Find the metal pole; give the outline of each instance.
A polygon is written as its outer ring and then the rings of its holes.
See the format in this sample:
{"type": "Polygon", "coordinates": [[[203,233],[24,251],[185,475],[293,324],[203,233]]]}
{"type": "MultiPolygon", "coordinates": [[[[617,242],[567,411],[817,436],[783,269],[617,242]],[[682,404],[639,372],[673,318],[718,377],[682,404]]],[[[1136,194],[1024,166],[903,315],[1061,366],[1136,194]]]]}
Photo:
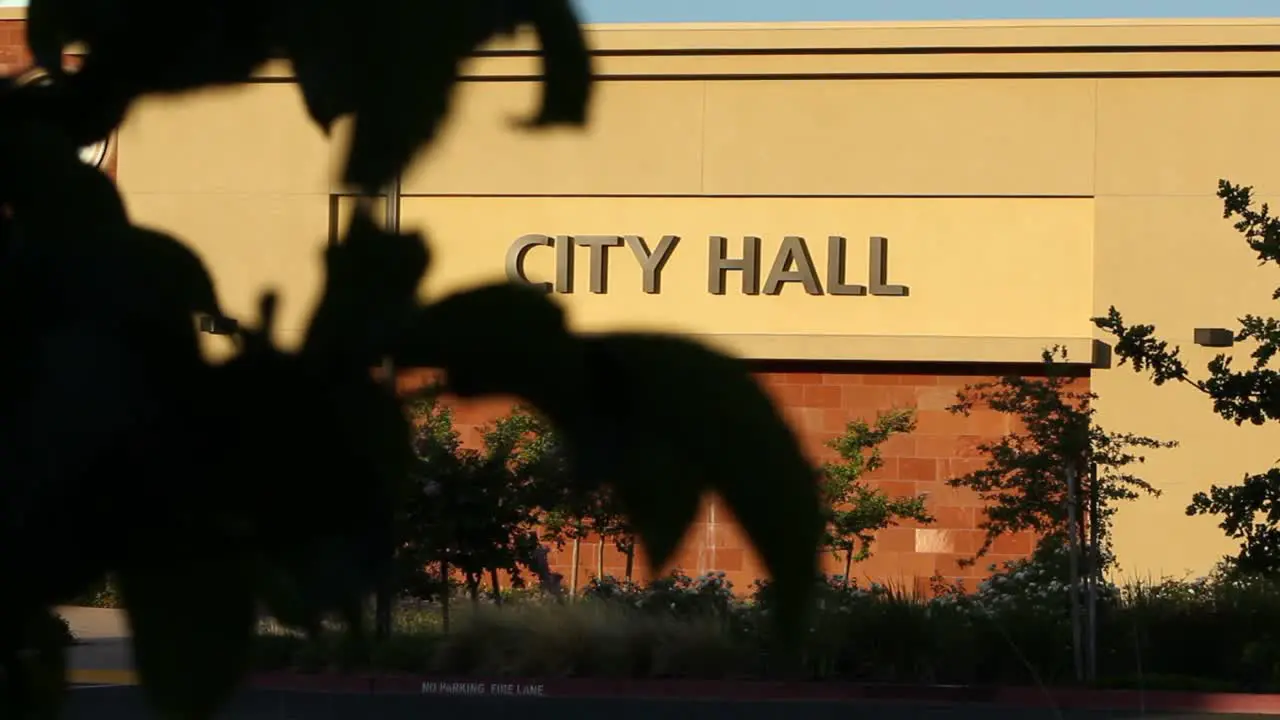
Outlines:
{"type": "Polygon", "coordinates": [[[1089,504],[1089,568],[1090,574],[1088,604],[1088,629],[1087,678],[1091,681],[1097,681],[1097,644],[1098,640],[1097,617],[1098,586],[1102,580],[1102,571],[1100,545],[1102,533],[1099,505],[1098,469],[1096,463],[1090,463],[1089,504]]]}
{"type": "Polygon", "coordinates": [[[441,620],[443,632],[448,633],[450,629],[450,624],[451,612],[450,608],[451,598],[450,567],[447,556],[442,556],[440,563],[440,578],[442,583],[441,608],[441,620]]]}
{"type": "Polygon", "coordinates": [[[1078,493],[1076,469],[1069,464],[1065,470],[1067,485],[1067,507],[1069,560],[1072,638],[1074,667],[1077,681],[1082,681],[1084,677],[1083,647],[1080,588],[1080,569],[1077,497],[1078,493]]]}
{"type": "Polygon", "coordinates": [[[400,229],[401,178],[397,176],[388,187],[386,194],[385,221],[384,220],[386,230],[393,233],[399,233],[400,229]]]}
{"type": "MultiPolygon", "coordinates": [[[[394,561],[389,561],[378,588],[375,601],[375,634],[378,639],[385,640],[390,637],[392,629],[392,599],[394,595],[394,561]]],[[[400,226],[400,178],[397,176],[388,187],[385,196],[384,229],[392,233],[398,233],[400,226]]],[[[382,380],[387,390],[394,396],[397,392],[397,375],[393,357],[384,357],[381,366],[382,380]]],[[[393,545],[387,550],[393,557],[396,549],[393,545]]]]}

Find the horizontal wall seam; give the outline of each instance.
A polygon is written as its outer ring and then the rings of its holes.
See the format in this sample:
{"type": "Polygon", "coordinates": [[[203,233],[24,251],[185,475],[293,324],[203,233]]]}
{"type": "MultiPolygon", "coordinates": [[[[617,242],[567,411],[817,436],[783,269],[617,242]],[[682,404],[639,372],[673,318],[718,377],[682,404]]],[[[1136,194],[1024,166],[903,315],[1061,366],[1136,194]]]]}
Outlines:
{"type": "MultiPolygon", "coordinates": [[[[402,198],[576,198],[641,199],[966,199],[1094,199],[1093,195],[1067,194],[952,194],[844,193],[823,194],[803,193],[780,194],[776,193],[741,193],[727,194],[705,193],[603,193],[587,194],[570,192],[558,193],[456,192],[414,192],[406,191],[401,193],[402,198]]],[[[355,193],[336,193],[345,197],[356,197],[355,193]]]]}
{"type": "MultiPolygon", "coordinates": [[[[946,46],[817,47],[738,48],[643,48],[595,49],[590,54],[596,57],[697,57],[720,56],[730,57],[829,56],[940,55],[990,55],[1113,54],[1238,53],[1269,53],[1280,52],[1280,43],[1252,43],[1248,44],[1099,45],[981,46],[950,45],[946,46]]],[[[535,48],[484,49],[473,54],[478,58],[506,58],[537,57],[541,54],[535,48]]]]}
{"type": "MultiPolygon", "coordinates": [[[[597,74],[594,79],[605,82],[681,82],[781,80],[798,81],[827,81],[831,80],[876,81],[996,80],[1163,79],[1198,79],[1273,78],[1280,77],[1280,67],[1275,69],[1255,70],[1223,70],[1121,71],[973,72],[825,73],[714,73],[692,74],[665,73],[597,74]]],[[[486,75],[464,74],[459,78],[461,82],[488,83],[515,82],[534,82],[542,79],[538,73],[523,74],[486,75]]],[[[254,75],[246,84],[294,84],[297,80],[292,74],[254,75]]]]}
{"type": "MultiPolygon", "coordinates": [[[[1176,79],[1199,78],[1261,78],[1280,77],[1280,68],[1263,70],[1110,71],[986,72],[978,71],[972,72],[824,73],[738,73],[668,74],[659,73],[635,74],[597,74],[595,80],[604,81],[656,82],[661,81],[716,81],[788,80],[795,81],[849,80],[1041,80],[1064,79],[1176,79]]],[[[461,80],[465,82],[529,82],[541,78],[536,74],[514,74],[510,75],[462,75],[461,80]]]]}
{"type": "Polygon", "coordinates": [[[1058,346],[1068,349],[1069,363],[1083,365],[1099,364],[1099,340],[1084,336],[1036,337],[1010,336],[882,335],[863,335],[743,333],[678,333],[745,360],[759,360],[895,362],[1024,363],[1042,362],[1042,352],[1051,347],[1058,346]]]}

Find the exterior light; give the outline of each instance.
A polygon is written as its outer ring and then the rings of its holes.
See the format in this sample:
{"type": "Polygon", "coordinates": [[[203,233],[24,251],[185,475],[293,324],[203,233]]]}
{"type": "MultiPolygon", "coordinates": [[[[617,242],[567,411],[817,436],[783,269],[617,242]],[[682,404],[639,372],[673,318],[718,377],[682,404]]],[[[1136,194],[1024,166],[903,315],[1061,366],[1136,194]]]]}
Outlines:
{"type": "Polygon", "coordinates": [[[1111,346],[1105,342],[1094,338],[1091,345],[1091,362],[1090,364],[1092,369],[1111,369],[1113,362],[1113,352],[1111,346]]]}
{"type": "MultiPolygon", "coordinates": [[[[110,138],[92,144],[84,146],[79,149],[79,154],[81,161],[90,166],[99,169],[104,165],[109,155],[111,148],[110,138]]],[[[34,85],[44,85],[51,82],[51,78],[48,72],[39,68],[32,68],[19,75],[15,82],[18,87],[34,85]]]]}
{"type": "Polygon", "coordinates": [[[198,321],[198,331],[213,335],[234,335],[239,331],[238,322],[232,318],[223,316],[201,315],[198,321]]]}
{"type": "Polygon", "coordinates": [[[1234,334],[1231,330],[1224,328],[1196,328],[1193,335],[1194,343],[1201,346],[1220,348],[1233,346],[1234,342],[1234,334]]]}

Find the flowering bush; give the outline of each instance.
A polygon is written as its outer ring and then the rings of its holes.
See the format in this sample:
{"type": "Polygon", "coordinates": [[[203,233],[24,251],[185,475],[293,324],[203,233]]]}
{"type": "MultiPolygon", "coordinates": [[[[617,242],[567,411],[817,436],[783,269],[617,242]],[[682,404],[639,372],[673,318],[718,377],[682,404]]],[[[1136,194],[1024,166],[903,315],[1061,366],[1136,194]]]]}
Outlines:
{"type": "MultiPolygon", "coordinates": [[[[972,594],[966,593],[962,585],[945,586],[935,583],[936,602],[944,603],[966,602],[990,616],[1013,611],[1038,613],[1069,618],[1071,598],[1070,560],[1068,547],[1062,543],[1047,543],[1041,545],[1031,557],[987,566],[991,575],[979,583],[972,594]]],[[[1121,590],[1111,582],[1104,581],[1097,585],[1096,590],[1099,608],[1114,607],[1121,597],[1121,590]]]]}
{"type": "Polygon", "coordinates": [[[642,607],[664,612],[670,612],[678,616],[725,616],[737,608],[738,600],[733,591],[733,586],[724,572],[708,572],[695,579],[678,570],[665,577],[655,580],[645,590],[642,607]]]}
{"type": "Polygon", "coordinates": [[[684,617],[728,617],[738,609],[742,601],[735,595],[732,584],[723,572],[708,572],[695,578],[675,569],[669,575],[656,579],[646,586],[608,576],[592,579],[582,593],[583,597],[599,601],[621,601],[641,611],[684,617]]]}
{"type": "Polygon", "coordinates": [[[640,603],[645,589],[643,585],[627,580],[621,580],[612,576],[606,576],[602,578],[593,577],[580,592],[582,597],[595,600],[608,601],[627,601],[633,603],[640,603]]]}
{"type": "MultiPolygon", "coordinates": [[[[848,616],[867,609],[872,602],[890,597],[890,591],[886,586],[873,582],[864,588],[851,578],[847,583],[843,576],[837,575],[820,576],[815,579],[815,612],[812,616],[810,632],[815,634],[821,630],[824,623],[832,618],[848,616]]],[[[769,580],[758,580],[753,583],[751,596],[743,605],[744,611],[761,619],[767,618],[775,607],[774,588],[769,580]]]]}

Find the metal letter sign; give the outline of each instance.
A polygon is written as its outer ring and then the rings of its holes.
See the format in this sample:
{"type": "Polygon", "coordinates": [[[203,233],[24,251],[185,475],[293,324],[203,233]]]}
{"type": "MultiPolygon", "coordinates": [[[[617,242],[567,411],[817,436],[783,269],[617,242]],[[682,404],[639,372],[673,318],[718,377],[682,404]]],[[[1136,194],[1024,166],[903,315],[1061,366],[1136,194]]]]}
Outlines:
{"type": "MultiPolygon", "coordinates": [[[[786,236],[782,241],[762,282],[762,239],[756,235],[741,238],[741,250],[733,253],[728,236],[709,236],[707,255],[707,292],[716,295],[727,294],[729,272],[740,273],[739,294],[780,296],[790,284],[810,295],[905,297],[910,294],[907,285],[889,283],[888,239],[878,236],[870,238],[867,248],[867,284],[858,284],[847,282],[848,241],[842,236],[829,236],[825,273],[821,273],[803,236],[786,236]]],[[[577,248],[587,248],[588,290],[593,294],[608,293],[612,250],[624,245],[630,249],[639,271],[643,293],[654,294],[661,292],[661,274],[680,242],[680,236],[665,234],[652,250],[644,237],[637,235],[555,235],[529,234],[518,238],[508,249],[505,266],[509,281],[561,294],[573,294],[577,248]],[[542,247],[554,252],[554,280],[531,279],[525,267],[528,255],[542,247]]]]}

